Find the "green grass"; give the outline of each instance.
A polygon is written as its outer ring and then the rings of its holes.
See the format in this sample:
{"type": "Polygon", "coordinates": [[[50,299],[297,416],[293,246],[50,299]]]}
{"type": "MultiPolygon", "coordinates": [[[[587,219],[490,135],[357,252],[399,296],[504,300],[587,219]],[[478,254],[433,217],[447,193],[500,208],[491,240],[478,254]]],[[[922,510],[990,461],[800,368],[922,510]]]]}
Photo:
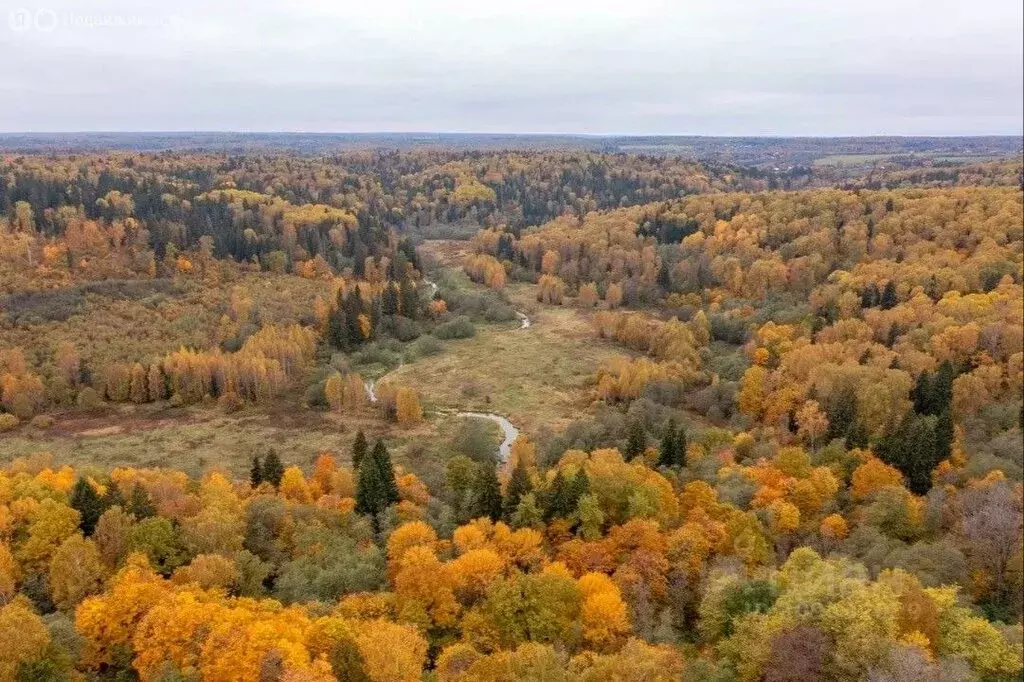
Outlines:
{"type": "MultiPolygon", "coordinates": [[[[285,462],[309,470],[320,451],[331,451],[346,463],[356,432],[362,428],[369,438],[384,437],[396,463],[416,473],[429,483],[440,483],[445,460],[458,450],[456,442],[464,421],[454,414],[460,410],[502,413],[531,436],[566,425],[589,411],[593,376],[606,359],[627,353],[621,347],[596,339],[588,314],[571,307],[541,306],[534,301],[535,286],[515,283],[506,292],[513,305],[529,314],[533,323],[529,329],[519,329],[519,321],[479,326],[473,339],[445,341],[441,353],[416,359],[389,373],[388,378],[418,390],[426,412],[424,424],[405,430],[383,420],[372,406],[353,414],[324,413],[300,407],[300,390],[274,404],[250,407],[229,416],[213,405],[174,409],[159,405],[117,405],[97,414],[68,413],[56,415],[57,423],[45,432],[25,426],[0,437],[0,462],[49,452],[57,463],[104,470],[119,466],[176,468],[195,476],[214,468],[224,469],[237,477],[247,477],[252,457],[275,450],[285,462]]],[[[459,290],[480,289],[457,268],[448,268],[436,278],[459,290]]],[[[389,368],[372,364],[357,367],[366,376],[377,376],[389,368]]],[[[495,446],[501,440],[497,428],[487,431],[495,446]]],[[[266,304],[276,298],[276,294],[259,296],[266,304]]],[[[256,286],[271,286],[265,282],[251,282],[256,286]]]]}
{"type": "Polygon", "coordinates": [[[936,155],[916,153],[910,154],[841,154],[824,156],[814,160],[812,166],[844,166],[868,164],[889,159],[908,156],[940,162],[974,163],[999,159],[999,156],[983,155],[966,155],[962,156],[950,155],[936,155]]]}
{"type": "MultiPolygon", "coordinates": [[[[384,438],[395,462],[427,480],[438,482],[450,450],[448,442],[462,421],[450,414],[428,414],[425,423],[406,430],[381,419],[372,406],[353,414],[322,413],[285,404],[267,407],[251,408],[226,416],[216,408],[171,410],[148,406],[121,406],[101,415],[60,417],[52,428],[42,432],[26,426],[0,437],[0,463],[44,453],[52,454],[55,464],[107,471],[115,467],[163,467],[179,469],[195,477],[212,469],[223,469],[240,478],[247,477],[252,457],[265,455],[272,447],[287,465],[298,465],[309,472],[318,454],[329,450],[343,465],[350,462],[351,445],[359,428],[372,440],[384,438]]],[[[493,436],[495,447],[500,440],[496,430],[493,436]]]]}
{"type": "Polygon", "coordinates": [[[894,154],[840,154],[822,157],[814,160],[812,165],[816,166],[839,165],[855,165],[875,162],[891,158],[894,154]]]}
{"type": "Polygon", "coordinates": [[[538,306],[531,298],[535,289],[532,285],[509,286],[508,296],[519,309],[525,309],[532,319],[531,328],[519,329],[519,322],[479,327],[474,338],[447,342],[442,353],[406,365],[389,374],[389,379],[418,389],[427,405],[440,409],[486,411],[505,415],[528,433],[536,433],[544,426],[558,428],[576,419],[590,407],[591,382],[600,365],[609,358],[627,353],[621,348],[596,338],[587,314],[570,307],[538,306]]]}

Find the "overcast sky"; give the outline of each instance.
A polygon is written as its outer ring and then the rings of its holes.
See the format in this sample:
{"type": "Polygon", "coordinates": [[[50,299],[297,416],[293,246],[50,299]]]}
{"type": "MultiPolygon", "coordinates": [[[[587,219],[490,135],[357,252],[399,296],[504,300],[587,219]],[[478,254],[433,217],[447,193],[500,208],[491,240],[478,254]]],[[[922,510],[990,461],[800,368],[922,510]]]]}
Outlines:
{"type": "Polygon", "coordinates": [[[478,0],[281,0],[133,0],[0,0],[0,131],[172,130],[533,132],[732,135],[1021,134],[1024,104],[1021,0],[478,0]]]}

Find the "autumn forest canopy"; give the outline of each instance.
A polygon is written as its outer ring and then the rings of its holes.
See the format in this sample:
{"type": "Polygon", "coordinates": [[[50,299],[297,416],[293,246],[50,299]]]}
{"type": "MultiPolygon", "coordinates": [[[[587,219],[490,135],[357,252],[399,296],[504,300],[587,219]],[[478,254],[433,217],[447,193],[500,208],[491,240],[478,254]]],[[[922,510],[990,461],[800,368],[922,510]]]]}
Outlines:
{"type": "Polygon", "coordinates": [[[274,682],[697,681],[1010,682],[1024,672],[1024,171],[1018,138],[639,138],[247,135],[0,135],[0,681],[274,682]]]}

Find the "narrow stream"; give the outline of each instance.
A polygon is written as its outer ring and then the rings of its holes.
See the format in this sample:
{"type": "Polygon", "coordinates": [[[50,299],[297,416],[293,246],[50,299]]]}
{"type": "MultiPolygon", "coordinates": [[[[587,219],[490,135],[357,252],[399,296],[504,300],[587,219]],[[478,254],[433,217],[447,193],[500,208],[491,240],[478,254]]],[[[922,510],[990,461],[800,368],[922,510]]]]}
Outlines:
{"type": "Polygon", "coordinates": [[[503,440],[499,447],[499,459],[501,463],[506,462],[509,456],[512,445],[519,434],[519,429],[512,424],[506,417],[492,413],[466,412],[459,412],[456,416],[463,417],[485,419],[489,420],[498,424],[503,433],[503,440]]]}
{"type": "Polygon", "coordinates": [[[371,404],[375,404],[379,401],[375,391],[377,383],[383,380],[386,376],[404,365],[404,360],[400,360],[398,366],[390,370],[376,380],[372,379],[366,380],[364,382],[364,388],[368,399],[371,404]]]}
{"type": "MultiPolygon", "coordinates": [[[[503,434],[503,440],[499,447],[499,460],[503,463],[507,460],[510,454],[512,445],[519,434],[519,429],[504,416],[492,413],[470,412],[459,412],[456,416],[470,418],[487,419],[499,425],[503,434]]],[[[385,379],[386,374],[377,380],[365,380],[364,386],[368,400],[371,404],[375,404],[379,401],[375,390],[378,381],[385,379]]],[[[520,329],[530,328],[531,321],[527,315],[520,311],[515,311],[516,316],[520,321],[520,329]]],[[[430,289],[430,297],[434,295],[438,289],[437,283],[424,278],[424,282],[430,289]]]]}

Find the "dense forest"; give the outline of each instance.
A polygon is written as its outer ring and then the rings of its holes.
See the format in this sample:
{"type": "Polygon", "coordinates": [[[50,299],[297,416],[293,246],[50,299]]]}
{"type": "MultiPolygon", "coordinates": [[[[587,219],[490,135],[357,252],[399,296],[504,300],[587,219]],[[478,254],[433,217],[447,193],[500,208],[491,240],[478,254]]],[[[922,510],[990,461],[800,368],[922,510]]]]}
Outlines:
{"type": "Polygon", "coordinates": [[[664,147],[680,140],[618,140],[614,148],[437,141],[391,148],[334,140],[291,151],[265,139],[242,151],[208,140],[197,151],[159,140],[77,146],[3,137],[15,151],[0,165],[0,680],[191,682],[619,680],[1009,682],[1024,672],[1024,216],[1019,139],[944,140],[730,141],[702,156],[627,148],[634,142],[664,147]]]}

